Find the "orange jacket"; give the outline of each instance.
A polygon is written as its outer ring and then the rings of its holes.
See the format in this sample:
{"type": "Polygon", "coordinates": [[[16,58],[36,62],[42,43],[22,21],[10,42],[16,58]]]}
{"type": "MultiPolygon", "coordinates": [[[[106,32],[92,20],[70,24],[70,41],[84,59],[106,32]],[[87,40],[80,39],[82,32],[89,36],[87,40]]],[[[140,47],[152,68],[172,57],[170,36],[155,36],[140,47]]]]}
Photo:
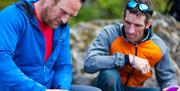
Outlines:
{"type": "MultiPolygon", "coordinates": [[[[138,54],[135,56],[139,56],[139,57],[147,59],[149,62],[151,67],[155,67],[153,66],[158,62],[159,62],[162,57],[162,55],[160,47],[156,45],[153,41],[150,40],[143,42],[136,46],[130,43],[129,43],[126,41],[120,36],[121,37],[117,37],[113,42],[110,49],[111,54],[117,53],[118,52],[122,53],[126,55],[131,54],[133,55],[138,54]]],[[[151,77],[152,73],[153,72],[149,72],[149,73],[144,75],[139,71],[135,69],[134,71],[133,68],[133,67],[129,65],[125,65],[125,66],[119,69],[119,72],[121,76],[121,80],[124,85],[127,83],[128,86],[138,86],[142,85],[142,83],[150,77],[151,77]],[[128,83],[127,81],[128,79],[128,83]]]]}

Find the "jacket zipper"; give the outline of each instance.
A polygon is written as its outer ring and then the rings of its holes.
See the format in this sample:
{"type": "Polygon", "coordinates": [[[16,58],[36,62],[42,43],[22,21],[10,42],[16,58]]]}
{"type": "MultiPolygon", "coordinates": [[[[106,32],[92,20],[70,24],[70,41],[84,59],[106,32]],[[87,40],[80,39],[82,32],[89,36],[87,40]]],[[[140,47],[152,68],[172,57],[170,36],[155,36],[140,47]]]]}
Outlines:
{"type": "MultiPolygon", "coordinates": [[[[130,78],[133,73],[134,73],[135,69],[136,68],[133,68],[130,73],[127,74],[127,79],[125,85],[127,86],[130,78]]],[[[137,56],[138,50],[138,44],[135,44],[135,56],[137,56]]]]}

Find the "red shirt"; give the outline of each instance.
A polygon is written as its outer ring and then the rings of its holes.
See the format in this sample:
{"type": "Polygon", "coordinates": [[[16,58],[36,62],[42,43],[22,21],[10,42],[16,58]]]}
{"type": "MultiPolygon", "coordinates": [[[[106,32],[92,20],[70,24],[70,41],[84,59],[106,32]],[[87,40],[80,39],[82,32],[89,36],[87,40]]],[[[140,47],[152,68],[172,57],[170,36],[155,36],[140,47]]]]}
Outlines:
{"type": "Polygon", "coordinates": [[[40,25],[40,30],[41,30],[44,36],[45,42],[45,51],[44,62],[45,64],[47,60],[50,55],[51,55],[52,51],[52,44],[53,30],[50,26],[46,25],[40,21],[40,20],[37,16],[36,9],[35,11],[36,17],[38,21],[39,27],[40,25]]]}

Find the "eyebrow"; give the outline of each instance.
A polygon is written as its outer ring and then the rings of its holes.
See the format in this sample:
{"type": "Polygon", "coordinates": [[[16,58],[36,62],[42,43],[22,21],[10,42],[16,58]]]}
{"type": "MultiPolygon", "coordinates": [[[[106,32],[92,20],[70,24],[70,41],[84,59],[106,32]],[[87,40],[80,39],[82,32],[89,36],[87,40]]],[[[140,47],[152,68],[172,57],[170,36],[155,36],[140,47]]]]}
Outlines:
{"type": "Polygon", "coordinates": [[[76,16],[77,15],[73,15],[69,13],[65,10],[62,8],[59,9],[63,11],[62,12],[71,16],[72,18],[72,16],[76,16]]]}
{"type": "Polygon", "coordinates": [[[142,24],[132,23],[125,18],[125,20],[124,18],[125,22],[136,25],[141,26],[142,26],[142,24]]]}

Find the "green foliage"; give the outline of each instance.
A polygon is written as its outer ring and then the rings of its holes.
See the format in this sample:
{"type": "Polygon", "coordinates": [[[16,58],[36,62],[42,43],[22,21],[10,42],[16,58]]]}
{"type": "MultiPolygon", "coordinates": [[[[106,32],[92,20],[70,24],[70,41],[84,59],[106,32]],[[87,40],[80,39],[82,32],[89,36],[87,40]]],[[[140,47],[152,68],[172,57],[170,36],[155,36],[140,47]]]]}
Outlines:
{"type": "MultiPolygon", "coordinates": [[[[125,6],[125,2],[128,0],[112,0],[114,1],[110,0],[87,0],[87,1],[80,11],[77,17],[71,19],[71,24],[73,24],[79,21],[86,21],[96,19],[102,18],[109,19],[122,18],[124,12],[123,10],[125,6]]],[[[152,0],[154,6],[154,10],[158,12],[164,12],[168,0],[152,0]]]]}
{"type": "Polygon", "coordinates": [[[155,10],[162,13],[162,11],[163,13],[165,9],[167,4],[168,0],[152,0],[154,7],[155,10]]]}
{"type": "MultiPolygon", "coordinates": [[[[125,2],[128,0],[87,0],[87,1],[81,9],[78,15],[78,16],[75,17],[71,19],[70,24],[73,24],[80,21],[87,21],[97,19],[103,18],[107,19],[111,19],[122,18],[122,16],[124,12],[123,10],[125,6],[125,2]]],[[[151,0],[153,1],[154,9],[159,12],[163,12],[165,10],[166,6],[168,0],[151,0]]],[[[12,3],[12,2],[19,1],[17,0],[0,0],[0,9],[1,9],[6,6],[12,3]]]]}
{"type": "Polygon", "coordinates": [[[79,21],[88,21],[90,19],[94,20],[92,19],[102,18],[99,16],[101,16],[98,9],[97,9],[93,7],[89,7],[87,8],[86,6],[84,9],[83,7],[75,18],[74,16],[71,20],[70,18],[71,22],[70,20],[71,24],[73,24],[79,21]]]}
{"type": "Polygon", "coordinates": [[[100,5],[97,5],[100,7],[98,7],[100,10],[102,18],[117,18],[121,17],[121,16],[123,13],[123,9],[125,5],[125,1],[124,3],[125,0],[121,0],[121,3],[120,0],[113,0],[113,2],[110,0],[99,0],[96,2],[100,5]]]}
{"type": "Polygon", "coordinates": [[[4,8],[4,7],[13,3],[14,2],[19,1],[17,0],[0,0],[0,10],[4,8]]]}
{"type": "Polygon", "coordinates": [[[112,0],[114,1],[108,0],[87,0],[87,1],[80,11],[78,15],[79,16],[75,16],[77,17],[71,19],[71,24],[73,24],[79,21],[86,21],[91,20],[103,18],[108,19],[122,18],[121,17],[123,14],[123,10],[125,3],[126,0],[112,0]]]}

